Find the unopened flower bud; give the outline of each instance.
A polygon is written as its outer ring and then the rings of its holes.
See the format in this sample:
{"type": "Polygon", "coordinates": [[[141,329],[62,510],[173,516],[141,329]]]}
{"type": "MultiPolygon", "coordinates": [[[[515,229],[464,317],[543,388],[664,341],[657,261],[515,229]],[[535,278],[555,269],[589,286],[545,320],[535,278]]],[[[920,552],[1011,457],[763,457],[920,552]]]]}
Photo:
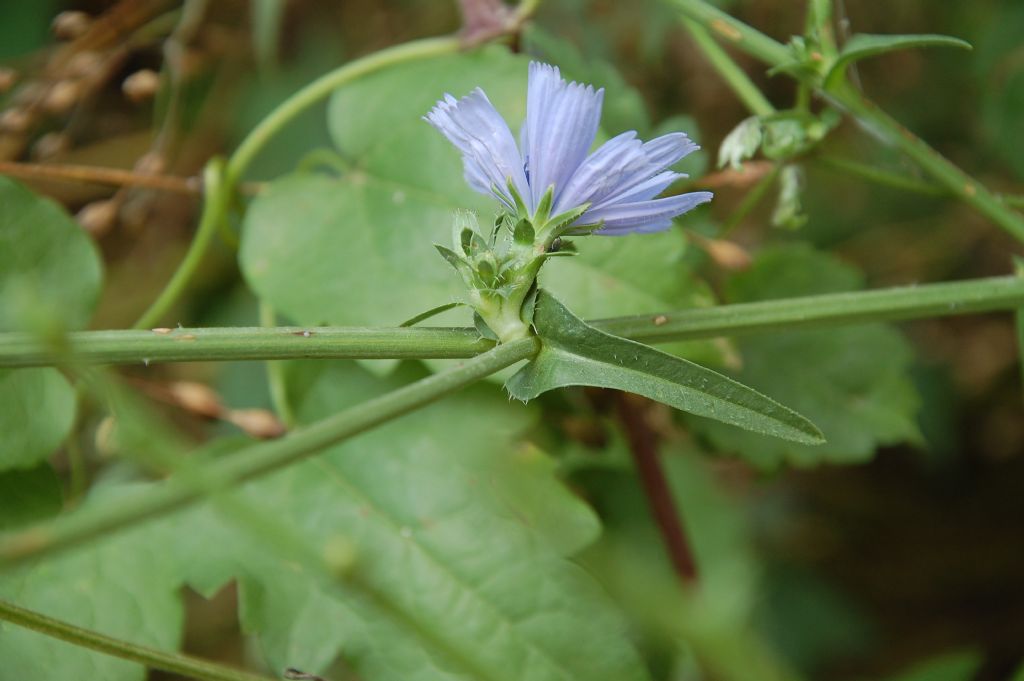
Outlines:
{"type": "Polygon", "coordinates": [[[92,23],[91,17],[84,12],[78,11],[63,11],[56,16],[51,23],[51,29],[55,37],[60,40],[72,40],[81,36],[88,30],[92,23]]]}
{"type": "Polygon", "coordinates": [[[170,393],[179,406],[186,410],[208,418],[217,418],[221,416],[224,410],[218,395],[213,389],[202,383],[186,381],[173,382],[168,387],[170,393]]]}
{"type": "Polygon", "coordinates": [[[122,91],[128,99],[134,103],[140,103],[152,98],[158,90],[160,85],[160,77],[156,72],[150,69],[143,69],[132,74],[125,79],[122,84],[122,91]]]}

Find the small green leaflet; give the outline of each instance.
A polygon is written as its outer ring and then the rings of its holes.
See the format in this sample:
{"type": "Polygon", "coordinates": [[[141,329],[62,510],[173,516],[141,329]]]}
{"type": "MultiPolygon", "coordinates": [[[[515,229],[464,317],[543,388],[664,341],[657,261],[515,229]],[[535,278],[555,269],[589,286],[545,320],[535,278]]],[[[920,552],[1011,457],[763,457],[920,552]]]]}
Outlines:
{"type": "Polygon", "coordinates": [[[826,75],[824,81],[824,88],[829,89],[839,84],[848,66],[857,61],[870,57],[899,50],[923,47],[955,47],[969,50],[973,49],[971,44],[961,39],[949,36],[933,34],[899,35],[858,34],[851,37],[843,47],[838,57],[826,75]]]}
{"type": "Polygon", "coordinates": [[[684,411],[714,419],[752,431],[806,444],[819,444],[825,441],[819,430],[805,418],[752,389],[713,371],[638,343],[607,334],[592,328],[576,317],[551,295],[542,290],[538,298],[534,321],[542,340],[542,348],[537,357],[509,379],[505,386],[513,397],[526,401],[554,388],[582,385],[618,389],[645,396],[684,411]]]}

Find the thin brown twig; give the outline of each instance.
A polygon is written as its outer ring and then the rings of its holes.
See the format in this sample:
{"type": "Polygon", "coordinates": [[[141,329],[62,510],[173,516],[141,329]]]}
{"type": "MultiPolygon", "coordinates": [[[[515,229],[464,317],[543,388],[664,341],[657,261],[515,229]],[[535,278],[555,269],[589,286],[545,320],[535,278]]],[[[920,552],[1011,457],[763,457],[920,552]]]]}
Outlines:
{"type": "Polygon", "coordinates": [[[674,570],[684,584],[691,584],[697,580],[696,564],[670,488],[659,458],[657,434],[646,421],[644,411],[645,399],[626,393],[618,393],[616,401],[617,411],[629,443],[630,451],[649,504],[674,570]]]}
{"type": "MultiPolygon", "coordinates": [[[[106,167],[68,164],[44,164],[15,162],[0,160],[0,175],[30,180],[101,184],[118,187],[141,187],[154,190],[181,194],[198,195],[203,191],[201,179],[197,176],[189,177],[141,173],[136,171],[106,167]]],[[[247,195],[258,194],[263,188],[263,182],[247,182],[241,184],[239,188],[240,192],[247,195]]]]}
{"type": "Polygon", "coordinates": [[[183,177],[164,175],[141,174],[130,170],[83,165],[22,163],[0,160],[0,174],[22,179],[101,184],[120,187],[125,186],[134,186],[182,194],[199,194],[202,190],[201,182],[198,177],[183,177]]]}

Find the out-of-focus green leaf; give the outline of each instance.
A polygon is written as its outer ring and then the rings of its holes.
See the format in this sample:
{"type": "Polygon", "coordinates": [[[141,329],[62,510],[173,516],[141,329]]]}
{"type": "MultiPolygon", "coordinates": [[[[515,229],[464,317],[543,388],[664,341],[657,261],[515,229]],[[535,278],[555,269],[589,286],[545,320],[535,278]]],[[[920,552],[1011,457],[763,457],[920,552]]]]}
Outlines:
{"type": "Polygon", "coordinates": [[[41,464],[31,469],[6,471],[0,474],[0,532],[6,532],[52,516],[59,512],[62,504],[62,496],[60,482],[56,474],[48,464],[41,464]]]}
{"type": "MultiPolygon", "coordinates": [[[[825,435],[826,443],[812,448],[723,427],[715,422],[693,419],[693,426],[711,438],[719,450],[739,455],[761,468],[774,468],[784,462],[807,466],[824,462],[845,463],[868,460],[879,445],[920,439],[915,419],[919,400],[909,375],[912,354],[907,342],[894,330],[883,325],[876,324],[835,329],[784,332],[745,337],[737,342],[744,364],[736,379],[777,397],[814,421],[825,435]]],[[[733,278],[728,287],[729,302],[742,302],[858,289],[863,286],[860,275],[850,268],[805,246],[800,245],[763,251],[751,269],[733,278]]]]}
{"type": "MultiPolygon", "coordinates": [[[[87,323],[99,294],[101,279],[101,266],[95,247],[82,231],[57,204],[34,194],[16,182],[0,176],[0,331],[25,330],[47,333],[79,328],[87,323]]],[[[74,420],[75,402],[73,391],[61,374],[52,368],[0,371],[0,470],[34,466],[53,452],[65,438],[74,420]]]]}
{"type": "MultiPolygon", "coordinates": [[[[625,637],[614,609],[587,575],[564,557],[595,539],[597,528],[592,512],[551,477],[552,465],[538,450],[513,444],[517,433],[528,423],[528,412],[509,404],[494,388],[481,386],[376,430],[244,488],[243,493],[318,547],[340,542],[351,545],[357,571],[410,620],[432,632],[433,641],[388,614],[368,607],[363,599],[328,593],[290,557],[275,555],[203,509],[181,531],[181,556],[194,556],[201,546],[219,546],[216,554],[183,563],[194,585],[208,593],[233,577],[239,578],[244,628],[256,634],[273,669],[291,665],[308,671],[323,670],[340,652],[363,677],[374,681],[475,678],[477,674],[437,645],[438,639],[492,679],[644,679],[643,667],[625,637]]],[[[409,366],[384,382],[351,363],[296,363],[290,372],[296,412],[302,421],[315,420],[411,378],[409,366]]]]}
{"type": "Polygon", "coordinates": [[[884,681],[969,681],[975,677],[983,661],[982,655],[974,651],[958,651],[941,655],[913,665],[909,669],[892,676],[886,677],[884,681]]]}
{"type": "Polygon", "coordinates": [[[645,396],[684,411],[704,416],[745,429],[806,444],[821,443],[821,435],[815,426],[798,414],[757,392],[718,373],[639,343],[610,335],[586,325],[549,294],[542,290],[538,298],[534,321],[542,341],[542,349],[534,359],[508,380],[506,387],[514,398],[526,401],[555,388],[583,385],[617,389],[645,396]]]}
{"type": "Polygon", "coordinates": [[[697,583],[690,588],[682,586],[667,558],[662,539],[650,515],[649,504],[636,477],[619,471],[593,470],[578,472],[572,480],[584,489],[602,517],[606,529],[598,543],[586,550],[581,558],[627,612],[635,634],[660,678],[714,678],[729,681],[774,681],[791,678],[783,664],[755,634],[749,618],[756,601],[758,576],[747,528],[733,500],[726,497],[694,452],[675,447],[664,447],[661,460],[697,563],[697,583]],[[702,671],[678,677],[678,666],[696,667],[702,671]]]}
{"type": "Polygon", "coordinates": [[[98,297],[101,283],[101,265],[95,247],[79,226],[55,202],[40,197],[10,179],[0,177],[0,331],[33,330],[41,326],[62,330],[82,328],[88,321],[98,297]]]}
{"type": "Polygon", "coordinates": [[[39,0],[35,2],[26,2],[4,3],[4,21],[0,23],[0,60],[24,54],[43,46],[51,39],[50,24],[54,15],[61,5],[57,0],[39,0]]]}
{"type": "Polygon", "coordinates": [[[825,77],[824,84],[827,89],[836,85],[841,79],[849,65],[866,58],[900,50],[924,47],[954,47],[969,50],[973,49],[971,44],[961,39],[949,36],[931,34],[897,35],[855,34],[843,46],[838,57],[825,77]]]}
{"type": "Polygon", "coordinates": [[[53,368],[31,368],[27,369],[0,370],[0,466],[0,470],[31,467],[48,457],[61,443],[69,432],[74,420],[76,400],[74,391],[62,374],[53,368]]]}
{"type": "MultiPolygon", "coordinates": [[[[41,613],[124,640],[165,650],[178,649],[183,623],[183,609],[178,592],[181,582],[167,544],[147,527],[92,543],[84,548],[0,575],[0,597],[41,613]]],[[[0,655],[4,678],[50,681],[85,678],[107,681],[141,681],[148,675],[141,665],[89,650],[24,628],[0,626],[0,655]]],[[[94,499],[98,502],[112,501],[111,495],[100,493],[94,499]]]]}

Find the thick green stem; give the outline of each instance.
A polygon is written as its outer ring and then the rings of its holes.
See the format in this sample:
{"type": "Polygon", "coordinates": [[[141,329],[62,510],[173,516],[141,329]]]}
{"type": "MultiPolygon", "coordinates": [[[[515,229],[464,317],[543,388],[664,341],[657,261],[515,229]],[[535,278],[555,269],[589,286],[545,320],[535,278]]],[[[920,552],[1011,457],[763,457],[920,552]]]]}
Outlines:
{"type": "Polygon", "coordinates": [[[226,667],[188,656],[154,649],[113,638],[97,632],[79,627],[0,600],[0,619],[76,645],[142,664],[149,668],[204,681],[271,681],[270,678],[226,667]]]}
{"type": "Polygon", "coordinates": [[[313,454],[322,449],[424,406],[535,354],[539,348],[539,340],[530,338],[501,345],[448,371],[431,376],[355,406],[276,440],[254,445],[209,464],[202,469],[204,491],[197,490],[190,477],[176,476],[137,495],[121,499],[115,506],[86,509],[53,522],[0,537],[0,565],[16,563],[44,554],[71,547],[95,537],[175,510],[199,499],[205,493],[220,490],[278,469],[313,454]]]}
{"type": "MultiPolygon", "coordinates": [[[[266,328],[238,328],[174,329],[164,333],[148,331],[85,331],[68,334],[65,350],[82,363],[133,363],[146,362],[328,358],[371,359],[394,358],[468,358],[490,350],[494,345],[469,328],[390,328],[288,327],[266,328]]],[[[1024,307],[1024,278],[1009,276],[966,281],[812,296],[605,319],[590,322],[599,329],[632,339],[652,343],[743,334],[794,328],[956,315],[1024,307]]],[[[0,367],[45,366],[59,363],[66,357],[30,333],[0,333],[0,367]]]]}
{"type": "Polygon", "coordinates": [[[1024,303],[1024,278],[1010,276],[981,279],[967,282],[954,282],[832,294],[694,309],[659,315],[647,315],[600,320],[592,323],[603,331],[648,343],[664,342],[718,336],[732,336],[751,333],[884,321],[904,320],[1016,309],[1024,303]]]}
{"type": "MultiPolygon", "coordinates": [[[[844,82],[836,88],[826,91],[817,86],[818,93],[852,116],[864,127],[884,142],[898,148],[914,160],[948,190],[1017,238],[1024,241],[1024,216],[1013,210],[998,196],[968,175],[867,99],[848,83],[844,82]]],[[[791,60],[792,56],[786,46],[701,0],[666,0],[682,12],[684,17],[697,22],[724,40],[771,66],[778,66],[791,60]]]]}
{"type": "Polygon", "coordinates": [[[494,347],[494,342],[483,339],[475,329],[417,327],[389,328],[300,327],[228,327],[224,328],[182,328],[147,331],[127,330],[74,332],[68,335],[66,345],[58,352],[46,341],[33,334],[23,333],[0,333],[0,367],[57,365],[67,352],[83,363],[117,364],[180,361],[220,361],[286,359],[453,359],[473,357],[494,347]]]}

